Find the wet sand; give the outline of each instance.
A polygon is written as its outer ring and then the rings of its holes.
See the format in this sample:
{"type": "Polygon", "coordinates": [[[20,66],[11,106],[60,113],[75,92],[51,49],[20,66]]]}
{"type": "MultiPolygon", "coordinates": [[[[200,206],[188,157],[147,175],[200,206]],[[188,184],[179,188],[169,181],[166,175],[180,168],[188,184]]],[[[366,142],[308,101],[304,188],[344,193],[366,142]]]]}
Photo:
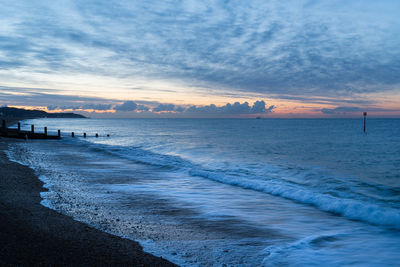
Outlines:
{"type": "Polygon", "coordinates": [[[7,146],[8,139],[0,138],[0,265],[5,266],[139,266],[175,266],[164,259],[156,257],[143,251],[141,246],[136,242],[111,235],[89,227],[85,224],[75,221],[71,218],[60,214],[41,205],[40,192],[45,191],[43,184],[28,167],[9,161],[4,153],[7,146]]]}

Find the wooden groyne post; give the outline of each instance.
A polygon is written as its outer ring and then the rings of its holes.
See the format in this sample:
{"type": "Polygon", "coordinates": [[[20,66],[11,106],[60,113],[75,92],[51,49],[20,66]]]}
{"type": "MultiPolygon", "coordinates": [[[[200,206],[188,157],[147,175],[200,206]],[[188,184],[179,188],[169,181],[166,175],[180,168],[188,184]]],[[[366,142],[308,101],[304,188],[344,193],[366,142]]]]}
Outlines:
{"type": "Polygon", "coordinates": [[[48,127],[44,127],[44,133],[38,132],[37,134],[35,131],[35,125],[32,124],[31,127],[30,131],[28,130],[22,130],[21,128],[21,124],[19,121],[17,125],[18,125],[16,129],[14,128],[7,128],[6,121],[7,120],[3,120],[0,130],[0,136],[3,137],[12,138],[25,139],[29,138],[30,139],[60,139],[61,137],[61,132],[62,131],[58,130],[58,136],[56,135],[52,135],[48,133],[48,127]]]}
{"type": "MultiPolygon", "coordinates": [[[[61,139],[61,131],[59,128],[57,131],[57,135],[52,135],[51,133],[49,134],[47,126],[44,126],[44,133],[40,132],[35,132],[35,125],[31,123],[31,127],[30,131],[21,129],[21,124],[19,121],[17,124],[17,129],[13,128],[7,128],[7,121],[3,118],[2,121],[0,131],[0,136],[3,137],[25,139],[29,137],[29,139],[61,139]]],[[[75,132],[71,132],[71,136],[75,138],[75,132]]],[[[97,138],[101,136],[97,133],[93,134],[97,138]]],[[[85,138],[87,137],[87,133],[85,132],[84,131],[83,136],[85,138]]],[[[110,137],[110,134],[106,134],[107,137],[110,137]]]]}
{"type": "Polygon", "coordinates": [[[364,127],[363,130],[365,134],[366,132],[366,120],[367,112],[363,112],[364,120],[364,127]]]}

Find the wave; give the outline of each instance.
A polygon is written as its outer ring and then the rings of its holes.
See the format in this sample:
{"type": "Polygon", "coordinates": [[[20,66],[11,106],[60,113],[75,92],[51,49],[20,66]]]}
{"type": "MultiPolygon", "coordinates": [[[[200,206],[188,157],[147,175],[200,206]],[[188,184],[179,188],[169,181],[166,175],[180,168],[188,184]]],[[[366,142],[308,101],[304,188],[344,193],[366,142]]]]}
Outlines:
{"type": "MultiPolygon", "coordinates": [[[[293,242],[281,245],[274,245],[266,247],[262,252],[265,257],[262,264],[264,266],[279,266],[283,265],[306,266],[321,266],[321,259],[317,259],[319,255],[322,257],[326,265],[333,266],[340,266],[347,265],[343,262],[338,262],[339,260],[335,257],[330,259],[328,255],[321,255],[326,251],[321,251],[321,248],[334,245],[344,239],[349,237],[349,233],[328,233],[324,233],[308,236],[302,238],[293,242]],[[318,255],[313,255],[309,252],[310,248],[313,251],[318,251],[318,255]],[[292,253],[295,253],[295,263],[289,261],[293,258],[292,253]],[[304,253],[300,252],[304,250],[304,253]]],[[[347,260],[345,257],[343,260],[347,260]]]]}
{"type": "Polygon", "coordinates": [[[278,254],[286,251],[292,249],[301,249],[313,246],[317,247],[325,245],[327,243],[332,243],[342,238],[347,235],[343,233],[323,233],[321,234],[313,235],[305,237],[296,241],[292,243],[286,244],[281,246],[277,245],[268,246],[268,247],[264,249],[263,253],[268,257],[268,260],[274,257],[278,254]]]}
{"type": "MultiPolygon", "coordinates": [[[[334,195],[324,192],[324,188],[318,188],[309,186],[303,183],[296,183],[292,181],[277,178],[276,175],[268,177],[268,168],[263,169],[265,175],[256,174],[247,168],[214,169],[208,169],[203,166],[177,156],[157,153],[138,147],[127,147],[93,143],[82,140],[71,140],[67,142],[77,145],[83,145],[93,150],[93,151],[106,153],[134,161],[136,163],[145,164],[168,171],[174,171],[185,172],[189,175],[208,179],[217,182],[238,187],[257,191],[291,200],[303,204],[311,205],[323,211],[376,225],[380,225],[400,230],[400,210],[390,207],[385,207],[373,198],[360,200],[355,198],[350,194],[344,196],[343,192],[338,192],[334,195]]],[[[276,166],[271,166],[271,168],[276,173],[276,166]]],[[[282,175],[287,175],[287,169],[282,175]]],[[[343,181],[342,186],[347,186],[343,181]]]]}
{"type": "Polygon", "coordinates": [[[392,208],[387,208],[374,204],[358,200],[339,198],[329,195],[311,191],[306,188],[302,188],[293,184],[289,184],[281,181],[271,180],[259,180],[247,179],[242,177],[238,178],[231,176],[225,176],[211,171],[201,170],[191,170],[190,175],[202,177],[226,184],[227,184],[266,193],[272,195],[281,197],[304,204],[315,206],[321,210],[343,216],[352,219],[366,222],[377,225],[381,225],[391,227],[400,230],[400,214],[399,210],[392,208]]]}

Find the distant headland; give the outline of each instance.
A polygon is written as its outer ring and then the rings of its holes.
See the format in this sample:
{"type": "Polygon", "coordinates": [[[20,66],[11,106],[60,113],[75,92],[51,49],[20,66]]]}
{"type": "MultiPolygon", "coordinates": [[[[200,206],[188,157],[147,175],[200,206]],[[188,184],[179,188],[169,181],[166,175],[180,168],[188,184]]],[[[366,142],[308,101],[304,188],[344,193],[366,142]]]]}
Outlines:
{"type": "Polygon", "coordinates": [[[38,118],[87,118],[84,116],[79,114],[71,113],[50,113],[40,110],[29,110],[10,107],[0,107],[0,117],[11,118],[27,119],[38,118]]]}

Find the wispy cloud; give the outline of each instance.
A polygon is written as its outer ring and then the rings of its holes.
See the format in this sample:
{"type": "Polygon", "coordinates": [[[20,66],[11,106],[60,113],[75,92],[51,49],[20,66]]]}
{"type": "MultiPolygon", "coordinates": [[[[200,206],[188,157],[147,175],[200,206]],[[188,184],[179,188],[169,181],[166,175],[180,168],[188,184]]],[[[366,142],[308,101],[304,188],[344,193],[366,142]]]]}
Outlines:
{"type": "Polygon", "coordinates": [[[397,110],[378,108],[370,107],[366,108],[362,108],[354,106],[338,106],[340,107],[332,108],[324,108],[316,111],[319,111],[327,115],[346,115],[350,114],[359,113],[366,111],[377,112],[388,112],[395,111],[397,110]]]}
{"type": "Polygon", "coordinates": [[[163,80],[177,80],[189,86],[201,83],[216,89],[222,88],[237,92],[333,97],[392,90],[400,85],[400,33],[398,12],[400,3],[393,0],[367,1],[268,1],[256,0],[241,2],[211,1],[169,1],[157,2],[135,1],[64,1],[60,3],[52,1],[11,1],[5,0],[0,11],[0,71],[7,77],[8,71],[32,74],[31,79],[37,79],[37,73],[80,73],[101,75],[124,79],[139,77],[163,80]]]}
{"type": "Polygon", "coordinates": [[[120,102],[116,100],[109,100],[97,97],[86,97],[66,94],[62,94],[61,90],[53,89],[31,88],[0,86],[0,102],[6,105],[19,106],[38,106],[47,107],[51,110],[62,109],[85,109],[104,110],[120,102]]]}
{"type": "Polygon", "coordinates": [[[332,115],[344,115],[349,113],[360,112],[361,112],[361,109],[358,107],[338,107],[336,108],[329,109],[327,108],[321,109],[320,111],[325,114],[332,115]]]}

